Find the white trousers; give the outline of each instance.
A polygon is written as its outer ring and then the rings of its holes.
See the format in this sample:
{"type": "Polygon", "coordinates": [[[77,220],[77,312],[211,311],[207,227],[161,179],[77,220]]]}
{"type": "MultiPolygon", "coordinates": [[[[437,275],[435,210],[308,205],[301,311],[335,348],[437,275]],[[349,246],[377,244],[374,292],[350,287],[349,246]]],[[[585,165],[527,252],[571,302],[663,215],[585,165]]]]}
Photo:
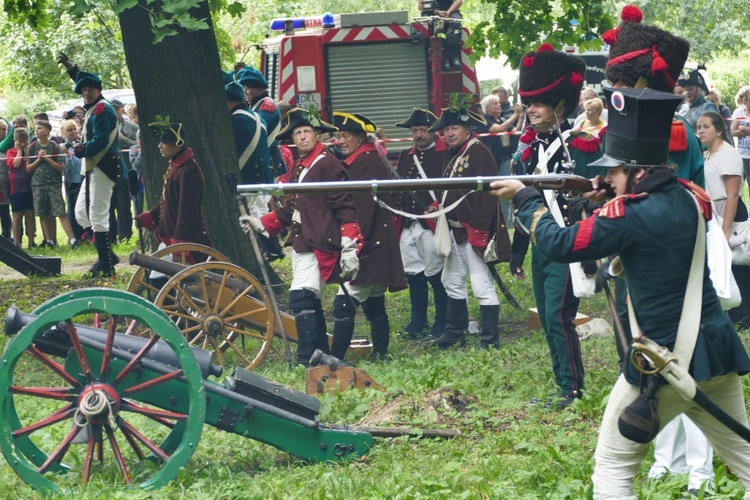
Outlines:
{"type": "Polygon", "coordinates": [[[654,442],[654,454],[655,462],[649,471],[648,477],[655,478],[665,474],[688,474],[689,480],[688,489],[700,489],[703,483],[707,481],[713,483],[713,450],[704,434],[692,421],[682,413],[664,426],[657,436],[654,442]]]}
{"type": "Polygon", "coordinates": [[[412,275],[424,272],[425,276],[430,277],[436,275],[442,271],[444,264],[444,258],[439,256],[435,253],[434,236],[432,232],[428,229],[423,228],[420,223],[415,221],[403,229],[399,243],[404,270],[407,275],[412,275]]]}
{"type": "Polygon", "coordinates": [[[304,252],[298,253],[292,249],[292,282],[290,287],[290,291],[307,289],[315,293],[316,298],[320,299],[326,286],[326,282],[322,279],[317,259],[314,252],[304,252]]]}
{"type": "Polygon", "coordinates": [[[84,228],[90,228],[95,232],[109,232],[109,215],[110,203],[115,182],[110,179],[100,168],[94,167],[88,174],[88,179],[84,178],[79,193],[74,210],[76,221],[84,228]]]}
{"type": "Polygon", "coordinates": [[[441,280],[449,297],[453,299],[468,299],[467,275],[470,276],[473,295],[478,301],[480,305],[499,305],[499,301],[492,276],[481,256],[477,255],[468,243],[457,244],[451,231],[451,254],[444,259],[444,265],[441,280]]]}
{"type": "MultiPolygon", "coordinates": [[[[640,444],[627,439],[620,434],[617,423],[620,414],[639,394],[638,388],[627,383],[624,376],[620,375],[610,395],[601,426],[595,454],[595,463],[593,477],[594,499],[638,500],[633,491],[633,480],[651,444],[640,444]]],[[[669,386],[664,386],[658,392],[658,412],[662,428],[679,414],[683,413],[701,429],[718,454],[743,484],[745,491],[744,500],[750,500],[750,444],[731,431],[692,401],[686,401],[669,386]]],[[[730,415],[743,424],[747,426],[747,415],[741,382],[736,372],[699,383],[701,390],[730,415]]]]}

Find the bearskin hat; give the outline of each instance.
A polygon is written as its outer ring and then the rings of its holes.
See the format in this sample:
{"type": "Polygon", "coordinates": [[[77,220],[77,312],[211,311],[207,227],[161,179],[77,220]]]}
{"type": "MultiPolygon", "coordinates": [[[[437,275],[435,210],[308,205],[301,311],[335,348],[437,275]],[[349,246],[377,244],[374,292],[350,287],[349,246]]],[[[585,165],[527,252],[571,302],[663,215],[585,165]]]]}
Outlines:
{"type": "Polygon", "coordinates": [[[521,97],[522,103],[526,105],[536,102],[550,105],[555,109],[562,100],[564,104],[565,117],[571,114],[577,107],[586,69],[586,62],[578,56],[557,51],[550,45],[545,43],[535,51],[528,52],[523,56],[519,69],[519,86],[518,93],[521,97]]]}
{"type": "Polygon", "coordinates": [[[641,24],[643,14],[638,7],[630,5],[624,8],[621,15],[622,23],[618,27],[603,33],[602,38],[610,47],[609,59],[605,71],[605,77],[613,84],[620,83],[630,87],[635,87],[640,77],[644,79],[648,88],[672,93],[688,56],[690,45],[688,41],[656,27],[641,24]]]}

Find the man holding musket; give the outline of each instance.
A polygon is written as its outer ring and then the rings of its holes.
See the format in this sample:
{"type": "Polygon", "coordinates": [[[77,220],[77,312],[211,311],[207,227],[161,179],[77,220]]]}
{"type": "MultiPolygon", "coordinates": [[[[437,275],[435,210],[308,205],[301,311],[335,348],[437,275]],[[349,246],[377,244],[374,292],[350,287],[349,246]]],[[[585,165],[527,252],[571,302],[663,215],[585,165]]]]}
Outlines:
{"type": "MultiPolygon", "coordinates": [[[[292,247],[292,280],[289,296],[290,307],[294,313],[298,337],[297,362],[306,366],[316,348],[329,353],[326,325],[320,298],[327,284],[355,279],[359,270],[359,252],[365,246],[358,222],[357,211],[350,193],[311,193],[286,195],[283,206],[259,218],[252,216],[241,216],[240,221],[244,229],[276,235],[285,227],[290,227],[289,236],[285,245],[292,247]]],[[[300,154],[290,174],[289,183],[345,181],[348,177],[343,165],[328,153],[318,138],[321,133],[335,132],[337,128],[325,122],[313,111],[293,108],[288,115],[288,124],[277,136],[278,140],[292,139],[300,154]]]]}
{"type": "Polygon", "coordinates": [[[683,412],[700,427],[746,489],[745,498],[750,500],[750,444],[724,426],[700,404],[699,394],[712,400],[732,418],[747,428],[747,416],[740,376],[750,371],[750,359],[729,318],[724,314],[709,277],[705,261],[705,221],[711,217],[710,198],[698,185],[678,179],[668,160],[672,116],[680,98],[669,93],[645,89],[605,89],[610,111],[605,156],[590,167],[606,167],[606,179],[599,177],[593,180],[595,190],[608,183],[618,195],[590,217],[569,227],[561,227],[550,213],[540,192],[513,180],[491,183],[496,195],[514,201],[520,226],[526,229],[539,253],[552,261],[563,263],[595,259],[618,253],[622,270],[629,285],[631,328],[636,345],[643,346],[652,341],[675,353],[677,359],[667,364],[661,375],[643,375],[634,363],[627,362],[609,397],[597,443],[593,478],[595,499],[636,499],[632,482],[649,448],[649,440],[668,422],[683,412]],[[671,375],[680,369],[683,374],[681,381],[696,381],[699,390],[692,398],[671,375]]]}
{"type": "MultiPolygon", "coordinates": [[[[429,286],[432,286],[435,312],[435,317],[429,336],[436,339],[443,334],[445,326],[447,301],[447,295],[441,281],[444,259],[435,252],[433,233],[424,219],[412,218],[402,215],[401,222],[400,251],[408,285],[411,308],[411,319],[401,333],[406,338],[420,338],[430,327],[427,316],[429,297],[429,286]]],[[[409,129],[414,143],[412,149],[403,149],[398,158],[397,169],[398,177],[403,179],[440,178],[449,158],[447,146],[442,138],[428,129],[437,122],[437,117],[429,110],[414,108],[410,116],[395,126],[409,129]]],[[[435,190],[399,193],[397,206],[401,211],[420,216],[436,199],[435,190]]]]}

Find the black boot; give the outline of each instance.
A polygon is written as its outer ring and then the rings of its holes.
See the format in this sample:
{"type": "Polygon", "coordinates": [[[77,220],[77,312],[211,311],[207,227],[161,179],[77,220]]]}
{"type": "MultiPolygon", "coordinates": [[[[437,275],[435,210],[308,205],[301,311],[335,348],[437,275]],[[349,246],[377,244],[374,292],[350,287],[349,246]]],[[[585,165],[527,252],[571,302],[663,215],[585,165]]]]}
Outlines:
{"type": "Polygon", "coordinates": [[[499,334],[498,329],[499,311],[500,305],[485,305],[480,307],[481,318],[480,349],[489,349],[490,347],[499,348],[499,334]]]}
{"type": "Polygon", "coordinates": [[[385,299],[382,295],[381,297],[371,297],[362,303],[362,308],[365,315],[370,324],[373,347],[373,353],[375,358],[383,359],[387,356],[390,337],[390,329],[389,320],[384,303],[385,299]]]}
{"type": "Polygon", "coordinates": [[[115,264],[119,262],[113,252],[112,253],[108,232],[95,232],[95,244],[98,256],[98,260],[89,271],[89,274],[93,277],[110,277],[115,275],[115,264]]]}
{"type": "Polygon", "coordinates": [[[331,344],[331,354],[342,361],[351,342],[354,330],[354,324],[356,312],[356,305],[352,299],[345,295],[336,295],[334,299],[333,308],[334,323],[333,334],[333,338],[331,344]]]}
{"type": "Polygon", "coordinates": [[[316,348],[318,332],[318,321],[315,310],[310,309],[301,311],[295,314],[295,323],[297,331],[298,340],[297,351],[297,362],[305,366],[309,366],[309,360],[316,348]]]}
{"type": "Polygon", "coordinates": [[[448,297],[441,280],[441,273],[428,277],[427,279],[433,290],[433,300],[435,312],[435,318],[429,336],[431,339],[435,339],[441,336],[445,330],[447,306],[448,297]]]}
{"type": "Polygon", "coordinates": [[[317,298],[315,312],[316,310],[317,328],[317,348],[326,354],[330,354],[329,338],[327,334],[327,325],[323,310],[321,301],[317,298]]]}
{"type": "Polygon", "coordinates": [[[406,276],[409,289],[409,295],[411,307],[411,317],[410,321],[402,330],[401,335],[412,339],[415,339],[422,336],[425,330],[429,328],[427,317],[428,295],[428,282],[423,272],[406,276]]]}
{"type": "Polygon", "coordinates": [[[466,299],[454,299],[448,296],[447,303],[447,310],[445,332],[433,342],[441,348],[447,348],[457,344],[463,346],[465,342],[464,334],[468,326],[468,309],[466,299]]]}

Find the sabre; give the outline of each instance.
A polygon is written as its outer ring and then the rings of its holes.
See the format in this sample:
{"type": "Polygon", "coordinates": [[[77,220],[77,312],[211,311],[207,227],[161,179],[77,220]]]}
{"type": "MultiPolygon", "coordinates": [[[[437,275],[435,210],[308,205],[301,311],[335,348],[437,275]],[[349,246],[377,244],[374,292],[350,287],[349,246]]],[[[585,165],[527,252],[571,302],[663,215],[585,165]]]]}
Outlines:
{"type": "Polygon", "coordinates": [[[257,184],[243,184],[237,186],[237,192],[244,195],[265,194],[280,196],[287,194],[293,194],[347,192],[388,192],[434,190],[466,190],[483,191],[490,190],[490,184],[495,181],[516,180],[533,187],[540,189],[565,190],[580,192],[586,192],[594,190],[591,180],[574,174],[550,174],[544,175],[496,176],[461,177],[417,179],[385,179],[315,182],[257,184]]]}
{"type": "Polygon", "coordinates": [[[670,350],[643,336],[634,339],[632,346],[631,361],[638,370],[647,375],[660,374],[673,388],[677,393],[687,401],[693,401],[728,428],[746,441],[750,443],[750,428],[735,419],[708,397],[698,386],[696,382],[683,366],[677,363],[677,359],[670,350]],[[638,353],[652,365],[653,369],[644,369],[634,357],[638,353]]]}

